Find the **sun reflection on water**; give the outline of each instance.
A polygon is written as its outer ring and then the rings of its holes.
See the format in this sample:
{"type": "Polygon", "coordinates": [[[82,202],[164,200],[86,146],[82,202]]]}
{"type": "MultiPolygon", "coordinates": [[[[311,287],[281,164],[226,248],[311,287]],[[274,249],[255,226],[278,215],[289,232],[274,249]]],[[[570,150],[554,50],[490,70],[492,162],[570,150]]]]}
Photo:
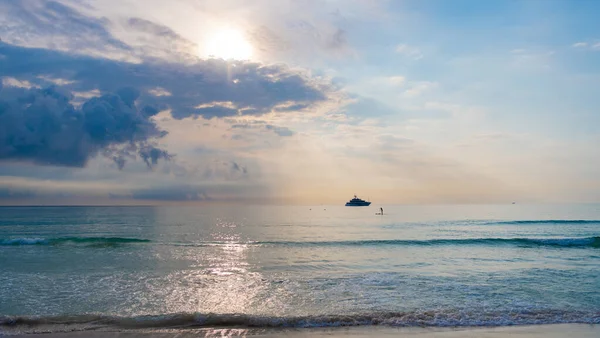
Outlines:
{"type": "Polygon", "coordinates": [[[196,262],[189,269],[173,273],[169,278],[169,283],[176,286],[165,298],[167,306],[178,312],[189,312],[193,306],[193,312],[204,313],[218,313],[222,314],[247,313],[250,308],[255,309],[260,306],[261,300],[259,296],[268,286],[261,273],[252,270],[248,255],[252,247],[243,243],[240,234],[235,230],[238,224],[225,222],[219,222],[219,226],[207,237],[213,245],[203,246],[193,251],[193,257],[188,254],[186,258],[196,262]]]}

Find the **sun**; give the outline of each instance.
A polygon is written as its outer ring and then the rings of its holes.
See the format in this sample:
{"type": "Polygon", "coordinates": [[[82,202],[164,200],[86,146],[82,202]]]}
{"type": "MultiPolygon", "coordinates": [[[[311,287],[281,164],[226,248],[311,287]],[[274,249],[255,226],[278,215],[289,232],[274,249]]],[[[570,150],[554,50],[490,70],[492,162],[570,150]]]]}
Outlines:
{"type": "Polygon", "coordinates": [[[253,50],[251,45],[240,31],[233,29],[226,29],[218,31],[207,39],[204,49],[205,56],[215,58],[221,58],[227,60],[233,59],[236,60],[247,60],[251,58],[253,50]]]}

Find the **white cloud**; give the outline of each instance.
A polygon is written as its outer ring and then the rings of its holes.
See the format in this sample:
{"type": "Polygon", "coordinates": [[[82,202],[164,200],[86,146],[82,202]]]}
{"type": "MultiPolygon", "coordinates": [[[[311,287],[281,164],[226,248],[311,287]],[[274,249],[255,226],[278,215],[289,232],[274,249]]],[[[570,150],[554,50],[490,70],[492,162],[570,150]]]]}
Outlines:
{"type": "Polygon", "coordinates": [[[392,85],[396,86],[400,86],[404,84],[406,80],[407,79],[403,76],[392,76],[388,78],[389,83],[392,85]]]}
{"type": "Polygon", "coordinates": [[[94,89],[94,90],[85,91],[77,92],[72,92],[74,98],[79,99],[89,99],[93,97],[98,97],[102,95],[102,94],[98,89],[94,89]]]}
{"type": "Polygon", "coordinates": [[[596,40],[591,40],[593,41],[583,41],[572,44],[572,46],[571,47],[582,50],[600,51],[600,41],[596,40]]]}
{"type": "Polygon", "coordinates": [[[26,88],[28,88],[39,87],[26,80],[14,78],[15,77],[2,77],[2,82],[1,80],[2,85],[9,87],[26,88]]]}
{"type": "Polygon", "coordinates": [[[416,60],[422,59],[424,56],[420,49],[416,47],[405,44],[400,44],[395,48],[396,53],[398,53],[413,59],[416,60]]]}
{"type": "Polygon", "coordinates": [[[172,96],[172,93],[165,89],[161,87],[158,87],[148,90],[148,93],[152,95],[157,97],[166,96],[172,96]]]}
{"type": "Polygon", "coordinates": [[[43,80],[57,85],[60,86],[68,85],[74,83],[75,81],[59,78],[55,78],[47,76],[41,75],[43,76],[38,76],[38,78],[43,80]]]}
{"type": "Polygon", "coordinates": [[[214,102],[204,103],[196,106],[193,108],[200,109],[214,107],[221,107],[233,109],[237,108],[237,107],[233,102],[229,101],[212,101],[214,102]]]}
{"type": "Polygon", "coordinates": [[[392,76],[386,76],[374,77],[367,80],[365,82],[367,89],[371,89],[375,91],[388,90],[393,89],[391,90],[396,90],[397,87],[401,87],[406,85],[407,81],[406,77],[401,75],[396,75],[392,76]]]}
{"type": "Polygon", "coordinates": [[[403,94],[408,97],[414,97],[418,96],[439,86],[437,82],[425,81],[420,81],[412,84],[411,85],[409,89],[405,90],[403,94]]]}

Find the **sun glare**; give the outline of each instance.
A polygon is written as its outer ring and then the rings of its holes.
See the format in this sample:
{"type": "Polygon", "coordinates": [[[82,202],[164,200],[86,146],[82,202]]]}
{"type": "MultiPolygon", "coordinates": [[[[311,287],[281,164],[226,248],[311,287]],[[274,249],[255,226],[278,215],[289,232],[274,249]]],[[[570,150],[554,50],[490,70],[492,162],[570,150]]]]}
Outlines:
{"type": "Polygon", "coordinates": [[[239,31],[232,29],[227,29],[216,32],[208,39],[204,48],[204,53],[207,57],[220,58],[227,60],[229,59],[242,60],[247,60],[251,58],[252,54],[252,46],[239,31]]]}

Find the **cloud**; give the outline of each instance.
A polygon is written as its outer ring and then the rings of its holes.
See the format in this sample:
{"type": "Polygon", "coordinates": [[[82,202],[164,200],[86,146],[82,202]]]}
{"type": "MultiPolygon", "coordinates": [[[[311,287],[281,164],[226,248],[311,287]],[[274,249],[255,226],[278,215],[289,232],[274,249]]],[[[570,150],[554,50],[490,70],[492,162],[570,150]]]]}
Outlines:
{"type": "Polygon", "coordinates": [[[413,83],[410,88],[405,91],[404,90],[404,95],[408,97],[415,97],[420,95],[438,86],[438,82],[424,81],[420,81],[413,83]]]}
{"type": "Polygon", "coordinates": [[[398,114],[400,112],[398,110],[378,100],[372,99],[372,98],[355,95],[349,100],[348,104],[340,108],[340,112],[342,112],[346,115],[350,117],[357,118],[367,118],[376,116],[379,117],[386,117],[392,115],[398,114]]]}
{"type": "Polygon", "coordinates": [[[171,96],[172,94],[164,89],[165,88],[157,87],[156,88],[150,89],[149,88],[148,93],[154,96],[160,97],[161,96],[171,96]]]}
{"type": "MultiPolygon", "coordinates": [[[[286,127],[276,126],[271,124],[267,124],[266,121],[258,120],[253,120],[245,122],[237,122],[233,120],[234,123],[231,125],[231,129],[246,129],[263,130],[272,131],[276,134],[283,137],[287,137],[295,135],[293,131],[286,127]]],[[[241,135],[233,135],[240,139],[244,137],[241,135]]]]}
{"type": "Polygon", "coordinates": [[[16,188],[0,187],[0,200],[6,200],[10,201],[22,199],[29,199],[33,197],[35,197],[35,193],[29,190],[22,189],[16,188]]]}
{"type": "Polygon", "coordinates": [[[236,181],[241,180],[247,178],[248,173],[248,169],[244,166],[235,161],[214,160],[208,165],[201,168],[197,168],[196,171],[199,172],[199,176],[206,180],[211,180],[236,181]]]}
{"type": "Polygon", "coordinates": [[[79,53],[96,55],[100,53],[105,55],[117,53],[120,57],[127,58],[125,53],[131,52],[131,48],[126,44],[115,38],[106,28],[108,24],[107,20],[102,18],[92,18],[84,15],[72,8],[56,1],[44,1],[40,0],[24,1],[0,0],[0,12],[4,14],[0,26],[0,35],[5,42],[36,47],[42,47],[79,53]]]}
{"type": "Polygon", "coordinates": [[[124,32],[119,35],[140,59],[146,59],[155,58],[167,60],[171,62],[182,62],[186,63],[193,62],[198,57],[195,53],[198,48],[196,44],[183,37],[168,27],[142,18],[132,17],[122,23],[124,32]]]}
{"type": "Polygon", "coordinates": [[[329,49],[338,50],[343,50],[348,47],[347,46],[347,42],[346,31],[340,28],[338,28],[332,35],[326,45],[329,49]]]}
{"type": "Polygon", "coordinates": [[[0,85],[9,86],[23,88],[27,88],[38,87],[25,80],[20,80],[15,78],[9,77],[4,77],[0,79],[0,85]]]}
{"type": "Polygon", "coordinates": [[[404,84],[406,80],[407,79],[403,76],[392,76],[387,78],[389,84],[396,86],[400,86],[404,84]]]}
{"type": "Polygon", "coordinates": [[[150,62],[138,64],[81,56],[75,56],[56,51],[18,47],[0,42],[0,53],[6,56],[0,60],[0,73],[35,84],[41,75],[64,79],[69,82],[64,87],[72,91],[85,92],[96,90],[103,92],[112,92],[123,86],[136,88],[140,93],[140,103],[155,105],[163,110],[169,109],[175,118],[180,119],[192,116],[221,117],[240,115],[261,115],[270,112],[281,104],[311,106],[327,100],[328,94],[334,90],[330,84],[318,81],[282,65],[265,65],[250,62],[215,60],[198,60],[193,64],[169,64],[157,62],[150,62]],[[229,102],[228,108],[224,110],[220,102],[229,102]],[[157,93],[157,86],[162,89],[157,93]],[[170,93],[171,95],[156,95],[170,93]]]}
{"type": "Polygon", "coordinates": [[[255,28],[248,33],[249,37],[253,43],[259,51],[267,53],[269,52],[273,53],[282,52],[286,51],[290,49],[290,43],[276,33],[271,29],[263,25],[260,26],[255,28]]]}
{"type": "Polygon", "coordinates": [[[405,44],[401,44],[396,47],[395,52],[397,53],[413,59],[415,60],[419,60],[423,58],[424,56],[420,50],[419,48],[405,44]]]}
{"type": "MultiPolygon", "coordinates": [[[[290,16],[286,13],[277,13],[277,21],[271,18],[270,22],[265,22],[259,26],[250,28],[248,35],[260,56],[271,59],[275,56],[281,56],[285,53],[289,57],[296,58],[300,56],[310,58],[316,55],[323,57],[332,56],[336,57],[352,55],[354,51],[348,41],[347,33],[345,29],[319,19],[306,16],[290,16]]],[[[297,6],[292,1],[289,6],[297,6]]]]}
{"type": "Polygon", "coordinates": [[[142,32],[146,32],[154,37],[162,37],[167,38],[173,40],[185,40],[178,34],[168,27],[161,25],[155,23],[141,18],[134,18],[136,17],[127,19],[127,23],[130,28],[134,28],[142,32]]]}
{"type": "Polygon", "coordinates": [[[71,102],[72,95],[55,87],[40,89],[3,86],[0,90],[0,161],[23,161],[46,165],[81,167],[85,166],[89,159],[101,154],[114,160],[121,169],[128,158],[141,157],[149,167],[157,163],[159,159],[167,159],[171,157],[166,151],[156,148],[152,140],[163,137],[166,133],[158,128],[151,118],[154,112],[151,108],[138,109],[135,102],[139,94],[134,88],[122,88],[115,94],[107,94],[89,99],[79,108],[75,108],[71,102]]]}
{"type": "Polygon", "coordinates": [[[211,200],[204,189],[200,187],[186,185],[184,186],[171,186],[152,188],[146,188],[133,190],[130,194],[123,195],[115,194],[111,194],[109,195],[111,199],[125,199],[159,201],[200,201],[211,200]]]}
{"type": "Polygon", "coordinates": [[[275,132],[277,135],[285,137],[292,136],[294,135],[294,132],[288,128],[286,127],[280,127],[271,125],[267,125],[264,127],[268,130],[271,130],[275,132]]]}
{"type": "Polygon", "coordinates": [[[414,144],[414,140],[407,138],[394,135],[383,134],[378,136],[379,142],[382,149],[391,150],[399,150],[399,149],[412,146],[414,144]]]}
{"type": "Polygon", "coordinates": [[[596,51],[600,51],[600,41],[594,40],[596,41],[578,42],[573,44],[572,47],[576,49],[587,50],[596,51]]]}
{"type": "Polygon", "coordinates": [[[124,1],[119,0],[53,1],[40,0],[22,1],[0,0],[0,12],[8,14],[0,26],[0,35],[6,41],[15,44],[63,50],[81,54],[108,57],[113,59],[135,61],[159,58],[173,62],[189,62],[197,57],[203,47],[202,42],[212,33],[230,24],[248,38],[258,58],[271,62],[289,58],[320,60],[324,58],[352,55],[354,50],[348,41],[347,27],[374,5],[356,1],[345,3],[342,9],[336,2],[319,4],[320,10],[316,11],[312,2],[283,0],[274,5],[271,1],[240,2],[236,0],[225,0],[218,2],[181,1],[174,5],[161,1],[124,1]],[[127,8],[129,13],[123,13],[122,8],[127,8]]]}

